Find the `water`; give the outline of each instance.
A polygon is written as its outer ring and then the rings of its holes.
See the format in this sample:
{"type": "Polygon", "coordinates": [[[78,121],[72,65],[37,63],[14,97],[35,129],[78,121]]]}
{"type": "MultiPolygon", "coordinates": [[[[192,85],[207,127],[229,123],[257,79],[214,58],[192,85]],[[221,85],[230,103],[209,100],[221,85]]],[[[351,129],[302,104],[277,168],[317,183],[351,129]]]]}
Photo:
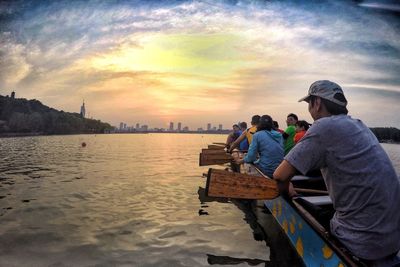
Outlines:
{"type": "MultiPolygon", "coordinates": [[[[227,136],[219,135],[164,134],[127,134],[123,135],[84,135],[11,138],[0,139],[0,266],[208,266],[212,264],[221,264],[229,266],[269,265],[282,265],[293,266],[298,264],[291,254],[280,256],[273,250],[280,246],[282,251],[288,251],[287,244],[278,229],[268,242],[276,246],[268,247],[264,241],[257,241],[260,234],[249,215],[232,203],[205,199],[202,193],[206,180],[201,176],[208,168],[198,166],[198,155],[201,149],[214,142],[223,142],[227,136]],[[87,147],[81,147],[82,142],[86,143],[87,147]]],[[[393,159],[398,172],[400,161],[399,145],[383,145],[393,159]]],[[[268,224],[273,221],[266,215],[268,224]]],[[[270,224],[271,228],[278,226],[270,224]]]]}

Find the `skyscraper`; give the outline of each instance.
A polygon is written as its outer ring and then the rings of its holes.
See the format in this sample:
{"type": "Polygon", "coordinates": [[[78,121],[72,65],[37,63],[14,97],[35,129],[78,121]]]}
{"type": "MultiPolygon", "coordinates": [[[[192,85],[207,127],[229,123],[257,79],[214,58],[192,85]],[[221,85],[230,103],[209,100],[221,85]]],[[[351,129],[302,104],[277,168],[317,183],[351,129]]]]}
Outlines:
{"type": "Polygon", "coordinates": [[[219,124],[218,130],[221,131],[222,131],[223,126],[221,125],[223,124],[219,124]]]}
{"type": "Polygon", "coordinates": [[[172,131],[174,130],[174,123],[172,122],[170,122],[169,130],[172,131]]]}
{"type": "Polygon", "coordinates": [[[182,125],[181,122],[178,122],[178,123],[177,129],[180,133],[182,125]]]}
{"type": "Polygon", "coordinates": [[[207,131],[210,131],[211,129],[211,123],[208,123],[207,126],[207,131]]]}
{"type": "Polygon", "coordinates": [[[80,114],[82,118],[85,118],[85,115],[86,113],[84,100],[83,99],[83,103],[81,107],[80,114]]]}

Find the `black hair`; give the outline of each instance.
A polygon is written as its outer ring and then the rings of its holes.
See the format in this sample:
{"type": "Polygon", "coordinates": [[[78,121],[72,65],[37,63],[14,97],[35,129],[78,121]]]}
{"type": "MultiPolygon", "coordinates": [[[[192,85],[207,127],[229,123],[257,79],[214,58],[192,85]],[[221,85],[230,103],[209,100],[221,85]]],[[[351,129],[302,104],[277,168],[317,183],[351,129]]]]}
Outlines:
{"type": "Polygon", "coordinates": [[[308,130],[310,125],[307,121],[303,120],[300,120],[296,122],[296,125],[300,127],[301,127],[305,128],[303,129],[307,131],[308,130]]]}
{"type": "MultiPolygon", "coordinates": [[[[339,105],[333,102],[323,98],[321,98],[321,101],[326,108],[329,113],[333,115],[338,115],[343,114],[347,115],[348,113],[347,107],[339,105]]],[[[342,102],[347,102],[347,101],[344,95],[340,93],[336,93],[334,96],[334,98],[342,102]]],[[[314,106],[315,102],[316,102],[317,96],[311,95],[309,101],[310,105],[313,106],[314,106]]]]}
{"type": "Polygon", "coordinates": [[[287,117],[291,117],[295,119],[297,122],[298,120],[298,116],[296,114],[292,113],[291,113],[287,115],[287,117]]]}
{"type": "Polygon", "coordinates": [[[273,125],[274,129],[278,129],[279,127],[279,126],[278,122],[274,120],[273,123],[273,125]]]}
{"type": "Polygon", "coordinates": [[[262,118],[258,115],[254,115],[252,118],[251,123],[256,125],[260,122],[260,118],[262,118]]]}
{"type": "Polygon", "coordinates": [[[238,124],[235,124],[231,126],[233,127],[231,128],[235,127],[240,128],[238,124]]]}
{"type": "Polygon", "coordinates": [[[257,126],[257,131],[265,130],[270,131],[273,129],[273,121],[271,117],[272,116],[266,115],[262,115],[264,116],[261,116],[259,124],[257,126]]]}
{"type": "Polygon", "coordinates": [[[247,129],[247,123],[245,122],[240,122],[239,125],[241,129],[247,129]]]}

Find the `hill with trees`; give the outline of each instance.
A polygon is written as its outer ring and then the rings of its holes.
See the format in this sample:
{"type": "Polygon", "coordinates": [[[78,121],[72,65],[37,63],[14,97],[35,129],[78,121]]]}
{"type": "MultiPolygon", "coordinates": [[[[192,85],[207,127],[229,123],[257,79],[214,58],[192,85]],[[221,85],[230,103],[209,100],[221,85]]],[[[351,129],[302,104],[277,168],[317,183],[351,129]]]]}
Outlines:
{"type": "Polygon", "coordinates": [[[27,135],[45,134],[43,135],[64,134],[99,133],[103,133],[112,129],[112,125],[97,120],[84,118],[78,113],[71,113],[57,110],[44,105],[39,100],[30,100],[5,96],[0,96],[0,136],[27,135]]]}
{"type": "Polygon", "coordinates": [[[400,143],[400,130],[396,128],[392,127],[376,127],[374,128],[370,128],[371,130],[375,135],[379,141],[380,142],[389,142],[400,143]]]}

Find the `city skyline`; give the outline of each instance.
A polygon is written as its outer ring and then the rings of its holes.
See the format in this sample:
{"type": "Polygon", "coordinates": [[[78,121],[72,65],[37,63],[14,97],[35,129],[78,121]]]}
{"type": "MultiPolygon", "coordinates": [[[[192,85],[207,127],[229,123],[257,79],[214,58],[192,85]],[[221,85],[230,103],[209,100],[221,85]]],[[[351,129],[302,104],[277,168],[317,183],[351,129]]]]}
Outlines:
{"type": "Polygon", "coordinates": [[[154,131],[152,130],[159,131],[174,132],[197,131],[228,131],[232,130],[230,128],[224,129],[222,124],[218,124],[218,127],[210,123],[207,123],[206,127],[199,127],[191,129],[191,128],[185,125],[180,122],[177,122],[177,126],[175,127],[174,128],[175,122],[171,122],[169,123],[169,127],[164,128],[162,127],[153,126],[149,124],[146,123],[142,124],[138,123],[128,124],[124,122],[120,122],[119,127],[114,125],[114,126],[117,130],[136,131],[154,131]],[[183,127],[181,126],[184,125],[183,127]]]}
{"type": "Polygon", "coordinates": [[[254,114],[269,114],[284,128],[287,113],[295,113],[302,119],[312,122],[306,104],[296,102],[306,94],[310,84],[316,80],[329,79],[341,85],[349,101],[349,114],[364,121],[369,127],[386,126],[399,127],[400,123],[397,113],[400,99],[400,20],[398,16],[399,4],[373,4],[369,1],[292,2],[288,1],[200,1],[44,1],[33,0],[29,1],[4,1],[0,3],[0,34],[2,38],[0,45],[0,94],[5,95],[12,91],[27,99],[36,99],[56,109],[74,113],[85,98],[86,115],[118,126],[121,121],[131,124],[138,122],[166,129],[171,121],[181,121],[190,128],[207,127],[207,123],[231,125],[240,121],[248,122],[254,114]]]}

